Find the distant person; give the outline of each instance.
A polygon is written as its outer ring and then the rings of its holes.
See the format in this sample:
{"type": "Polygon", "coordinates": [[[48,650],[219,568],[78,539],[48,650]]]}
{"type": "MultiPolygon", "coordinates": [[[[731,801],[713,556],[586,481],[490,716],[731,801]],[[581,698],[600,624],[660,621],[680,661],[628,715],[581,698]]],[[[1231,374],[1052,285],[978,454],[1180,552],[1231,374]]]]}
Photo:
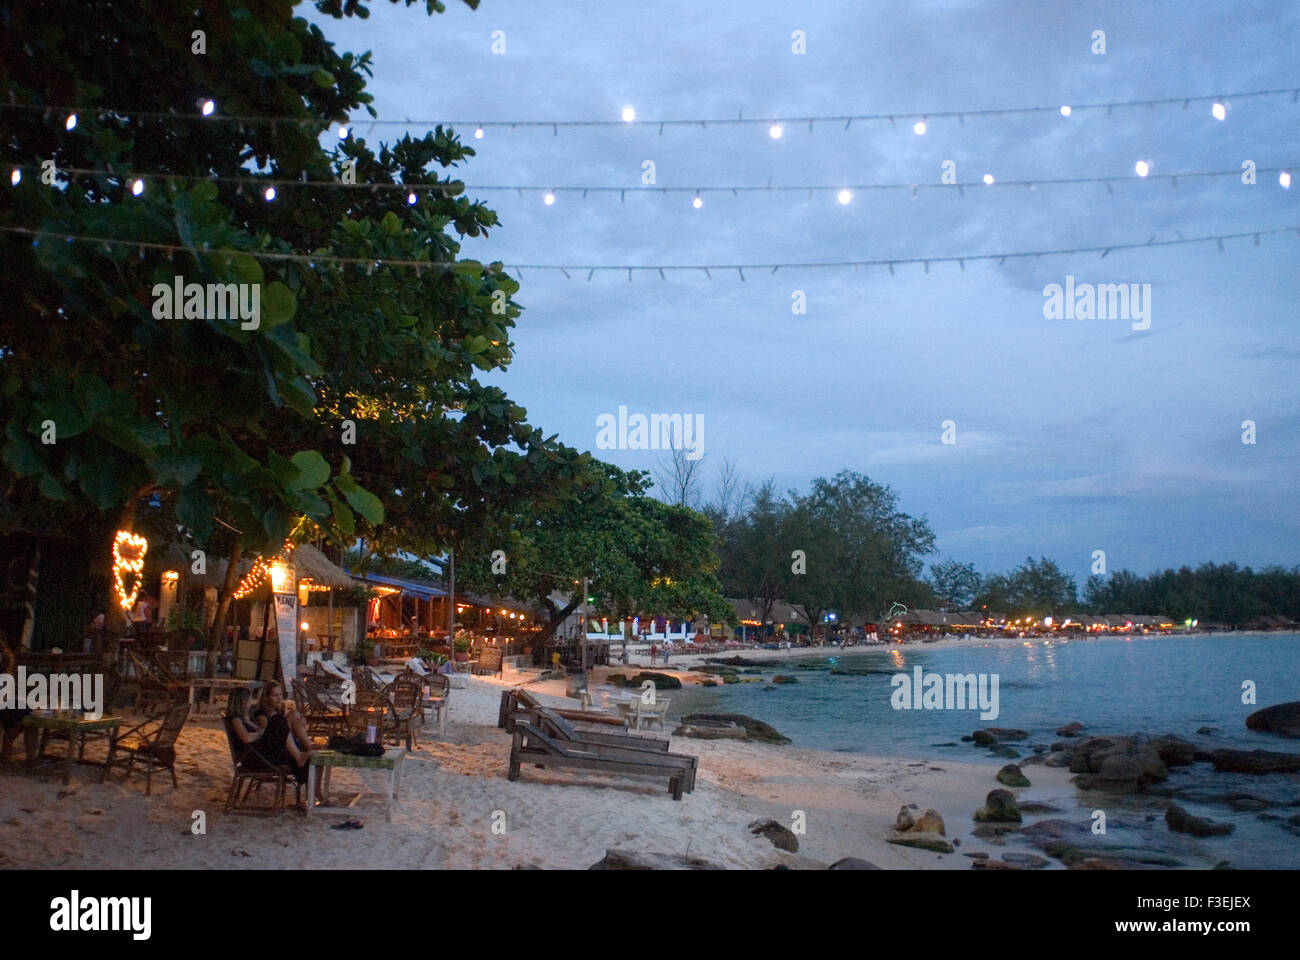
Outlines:
{"type": "Polygon", "coordinates": [[[651,643],[649,649],[650,663],[653,667],[656,663],[658,649],[655,643],[651,643]]]}

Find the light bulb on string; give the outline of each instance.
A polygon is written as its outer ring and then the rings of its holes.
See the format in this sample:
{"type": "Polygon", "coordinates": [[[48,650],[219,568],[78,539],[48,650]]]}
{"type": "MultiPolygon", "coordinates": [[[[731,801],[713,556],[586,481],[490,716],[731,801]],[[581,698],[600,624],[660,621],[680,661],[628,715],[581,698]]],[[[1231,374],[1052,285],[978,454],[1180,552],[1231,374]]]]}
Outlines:
{"type": "Polygon", "coordinates": [[[1282,171],[1279,175],[1279,185],[1284,189],[1289,189],[1291,185],[1292,179],[1291,175],[1289,171],[1282,171]]]}
{"type": "Polygon", "coordinates": [[[1148,176],[1150,171],[1150,167],[1149,162],[1142,160],[1136,162],[1135,167],[1135,171],[1138,176],[1144,178],[1148,176]]]}
{"type": "Polygon", "coordinates": [[[1226,118],[1226,105],[1220,101],[1217,101],[1213,103],[1211,110],[1212,116],[1219,121],[1224,121],[1226,118]]]}
{"type": "Polygon", "coordinates": [[[693,199],[692,204],[695,209],[699,209],[702,207],[703,203],[702,199],[698,192],[693,199]]]}
{"type": "Polygon", "coordinates": [[[989,173],[983,174],[983,183],[986,185],[992,185],[995,183],[995,179],[993,175],[989,173]]]}
{"type": "Polygon", "coordinates": [[[838,193],[837,197],[838,201],[841,205],[847,205],[852,200],[852,193],[847,189],[841,189],[838,193]]]}
{"type": "Polygon", "coordinates": [[[350,129],[348,125],[344,124],[339,126],[337,134],[339,141],[347,140],[350,134],[350,129]]]}
{"type": "Polygon", "coordinates": [[[635,109],[629,105],[622,108],[621,116],[623,121],[630,123],[635,119],[635,109]]]}
{"type": "Polygon", "coordinates": [[[408,195],[407,200],[408,205],[415,205],[417,202],[417,197],[415,192],[411,191],[408,195]]]}
{"type": "Polygon", "coordinates": [[[549,191],[544,195],[544,204],[548,206],[553,205],[555,201],[555,196],[553,192],[549,191]]]}
{"type": "Polygon", "coordinates": [[[484,131],[482,126],[477,126],[474,132],[475,139],[482,139],[484,135],[484,131]]]}
{"type": "Polygon", "coordinates": [[[77,124],[77,114],[73,113],[66,118],[65,129],[69,131],[73,130],[77,124]]]}
{"type": "Polygon", "coordinates": [[[1071,116],[1072,112],[1072,107],[1068,105],[1062,105],[1060,108],[1060,112],[1061,116],[1066,117],[1071,116]]]}
{"type": "Polygon", "coordinates": [[[276,197],[276,188],[272,186],[267,188],[264,194],[265,200],[268,202],[274,201],[276,197]]]}
{"type": "Polygon", "coordinates": [[[925,134],[927,130],[927,125],[926,121],[923,117],[915,123],[913,127],[914,133],[919,136],[925,134]]]}
{"type": "Polygon", "coordinates": [[[131,191],[133,196],[140,196],[144,190],[144,183],[142,179],[137,179],[132,182],[131,191]]]}
{"type": "Polygon", "coordinates": [[[783,133],[782,127],[778,124],[772,124],[769,130],[769,134],[772,139],[780,139],[783,133]]]}
{"type": "Polygon", "coordinates": [[[214,101],[210,99],[205,99],[201,105],[201,112],[204,117],[211,116],[215,110],[215,105],[214,101]]]}
{"type": "Polygon", "coordinates": [[[17,168],[14,168],[11,174],[11,185],[16,186],[21,182],[22,176],[21,170],[17,168]]]}

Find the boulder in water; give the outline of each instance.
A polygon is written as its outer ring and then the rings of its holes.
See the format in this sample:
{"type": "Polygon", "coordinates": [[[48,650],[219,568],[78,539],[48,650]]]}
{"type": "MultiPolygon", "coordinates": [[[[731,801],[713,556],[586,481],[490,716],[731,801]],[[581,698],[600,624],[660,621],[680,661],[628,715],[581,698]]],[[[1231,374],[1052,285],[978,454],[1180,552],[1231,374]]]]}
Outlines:
{"type": "Polygon", "coordinates": [[[1201,837],[1220,836],[1232,833],[1235,828],[1235,824],[1227,823],[1220,823],[1204,818],[1193,816],[1187,810],[1172,802],[1166,812],[1166,822],[1170,830],[1190,834],[1201,837]]]}
{"type": "Polygon", "coordinates": [[[736,724],[744,729],[748,739],[764,742],[782,744],[791,742],[788,738],[782,735],[771,726],[746,715],[736,714],[691,714],[682,718],[681,723],[685,726],[694,726],[698,723],[707,726],[711,722],[715,724],[736,724]]]}
{"type": "Polygon", "coordinates": [[[1031,782],[1024,775],[1020,767],[1015,764],[1007,764],[999,770],[996,776],[997,781],[1009,787],[1031,787],[1031,782]]]}
{"type": "Polygon", "coordinates": [[[1263,708],[1249,715],[1246,719],[1247,728],[1259,731],[1276,733],[1282,736],[1300,738],[1300,701],[1293,701],[1263,708]]]}
{"type": "Polygon", "coordinates": [[[995,823],[1020,822],[1022,817],[1014,796],[1007,790],[998,788],[987,793],[985,805],[977,810],[973,816],[975,821],[983,823],[995,823]]]}
{"type": "Polygon", "coordinates": [[[1242,751],[1241,750],[1217,750],[1212,753],[1213,764],[1216,770],[1241,773],[1260,774],[1279,772],[1292,773],[1300,771],[1300,754],[1293,754],[1261,750],[1242,751]]]}

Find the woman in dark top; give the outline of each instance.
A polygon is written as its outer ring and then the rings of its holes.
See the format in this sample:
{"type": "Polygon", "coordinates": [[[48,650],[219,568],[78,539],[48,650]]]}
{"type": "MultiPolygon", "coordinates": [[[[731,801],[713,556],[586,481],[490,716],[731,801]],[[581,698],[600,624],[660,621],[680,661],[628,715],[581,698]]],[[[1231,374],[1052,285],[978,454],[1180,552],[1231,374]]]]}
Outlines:
{"type": "MultiPolygon", "coordinates": [[[[10,709],[0,709],[0,727],[4,731],[0,740],[0,763],[9,764],[13,745],[21,732],[24,738],[25,762],[27,767],[35,766],[39,744],[39,730],[34,727],[23,727],[22,719],[32,712],[29,708],[14,708],[10,709]]],[[[0,636],[0,673],[8,676],[12,684],[17,685],[16,656],[4,636],[0,636]]]]}
{"type": "Polygon", "coordinates": [[[279,706],[282,699],[278,684],[271,684],[264,691],[263,704],[254,715],[249,713],[249,693],[244,690],[231,691],[225,718],[228,734],[232,737],[240,763],[252,767],[273,768],[288,765],[298,783],[306,783],[311,750],[300,749],[279,706]]]}

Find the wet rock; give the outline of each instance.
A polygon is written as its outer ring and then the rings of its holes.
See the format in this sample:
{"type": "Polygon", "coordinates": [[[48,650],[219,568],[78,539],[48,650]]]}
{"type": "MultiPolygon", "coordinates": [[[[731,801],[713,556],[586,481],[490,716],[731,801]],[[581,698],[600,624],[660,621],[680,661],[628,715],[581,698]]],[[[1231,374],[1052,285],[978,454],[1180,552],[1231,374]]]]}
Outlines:
{"type": "Polygon", "coordinates": [[[932,832],[941,835],[946,835],[945,825],[941,816],[936,810],[929,808],[920,815],[910,829],[916,831],[932,832]]]}
{"type": "Polygon", "coordinates": [[[1025,853],[1010,852],[1002,854],[1002,860],[1006,862],[1030,869],[1040,869],[1049,865],[1049,861],[1046,859],[1033,854],[1025,853]]]}
{"type": "Polygon", "coordinates": [[[906,832],[896,832],[887,839],[889,843],[929,850],[939,853],[953,853],[954,849],[951,843],[938,834],[933,832],[911,830],[906,832]]]}
{"type": "Polygon", "coordinates": [[[1016,749],[1004,744],[997,744],[989,753],[993,756],[1009,759],[1018,759],[1021,755],[1016,749]]]}
{"type": "Polygon", "coordinates": [[[701,858],[672,854],[649,852],[637,852],[607,848],[605,855],[602,859],[587,869],[594,870],[723,870],[721,866],[701,858]]]}
{"type": "Polygon", "coordinates": [[[1218,732],[1218,728],[1211,726],[1201,726],[1196,732],[1201,735],[1211,735],[1218,732]]]}
{"type": "Polygon", "coordinates": [[[976,860],[972,862],[971,868],[977,870],[1008,871],[1018,871],[1024,869],[1019,865],[1001,861],[990,860],[976,860]]]}
{"type": "Polygon", "coordinates": [[[1020,767],[1015,764],[1007,764],[999,770],[996,776],[997,781],[1007,786],[1021,788],[1031,786],[1031,782],[1024,775],[1020,767]]]}
{"type": "Polygon", "coordinates": [[[1060,819],[1047,819],[1025,826],[1019,831],[1021,835],[1037,841],[1060,840],[1070,837],[1081,838],[1089,835],[1091,830],[1088,826],[1060,819]]]}
{"type": "Polygon", "coordinates": [[[845,857],[831,864],[827,869],[834,870],[880,870],[880,867],[868,861],[854,857],[845,857]]]}
{"type": "Polygon", "coordinates": [[[1300,700],[1271,706],[1255,711],[1246,718],[1247,729],[1278,734],[1283,736],[1300,738],[1300,700]]]}
{"type": "Polygon", "coordinates": [[[963,742],[970,742],[974,740],[974,737],[971,735],[964,735],[959,739],[963,742]]]}
{"type": "Polygon", "coordinates": [[[894,829],[898,831],[906,831],[911,829],[919,812],[919,808],[917,804],[913,803],[901,807],[895,822],[894,829]]]}
{"type": "Polygon", "coordinates": [[[644,682],[648,680],[652,682],[656,690],[667,690],[680,689],[682,685],[678,677],[655,672],[640,672],[628,680],[627,685],[634,687],[641,687],[644,682]]]}
{"type": "Polygon", "coordinates": [[[993,823],[1020,822],[1022,818],[1014,797],[1007,789],[994,789],[987,794],[985,805],[977,810],[973,816],[975,821],[983,823],[993,823]]]}
{"type": "Polygon", "coordinates": [[[1171,803],[1166,812],[1166,822],[1170,830],[1186,833],[1201,837],[1220,836],[1232,833],[1235,828],[1235,824],[1227,823],[1220,823],[1204,818],[1194,816],[1178,805],[1171,803]]]}
{"type": "Polygon", "coordinates": [[[799,682],[797,678],[792,676],[778,674],[773,677],[771,682],[774,684],[794,684],[799,682]]]}
{"type": "Polygon", "coordinates": [[[974,731],[972,738],[977,745],[988,746],[1001,742],[1010,741],[1016,741],[1026,739],[1029,735],[1027,731],[1011,728],[990,727],[974,731]]]}
{"type": "Polygon", "coordinates": [[[782,744],[792,742],[769,725],[746,715],[736,714],[691,714],[682,718],[682,725],[693,726],[697,724],[707,725],[711,722],[718,724],[736,724],[744,729],[748,739],[764,742],[782,744]]]}
{"type": "Polygon", "coordinates": [[[697,720],[690,724],[679,725],[673,732],[672,736],[682,736],[700,739],[730,739],[747,740],[748,736],[744,728],[737,724],[731,723],[710,723],[697,720]]]}
{"type": "Polygon", "coordinates": [[[988,859],[990,855],[986,852],[980,851],[964,852],[963,856],[974,859],[981,860],[988,859]]]}
{"type": "Polygon", "coordinates": [[[778,848],[795,854],[798,850],[799,846],[797,837],[790,829],[772,819],[762,819],[751,822],[747,827],[752,834],[764,836],[778,848]]]}
{"type": "Polygon", "coordinates": [[[1247,751],[1235,750],[1217,750],[1212,753],[1213,763],[1216,770],[1242,773],[1257,774],[1280,772],[1291,773],[1300,771],[1300,754],[1283,753],[1256,749],[1247,751]]]}
{"type": "Polygon", "coordinates": [[[1068,737],[1078,737],[1082,731],[1086,729],[1082,723],[1076,721],[1058,728],[1055,732],[1057,736],[1068,737]]]}
{"type": "Polygon", "coordinates": [[[1197,750],[1196,746],[1188,741],[1172,735],[1166,735],[1161,737],[1153,738],[1150,743],[1163,763],[1169,766],[1179,766],[1190,765],[1194,761],[1197,750]]]}
{"type": "Polygon", "coordinates": [[[1054,753],[1047,756],[1043,761],[1044,766],[1055,768],[1061,768],[1070,766],[1070,759],[1068,755],[1063,753],[1054,753]]]}
{"type": "Polygon", "coordinates": [[[995,845],[1003,845],[1002,837],[1008,833],[1017,832],[1018,828],[1009,824],[983,823],[971,831],[973,836],[995,845]]]}

